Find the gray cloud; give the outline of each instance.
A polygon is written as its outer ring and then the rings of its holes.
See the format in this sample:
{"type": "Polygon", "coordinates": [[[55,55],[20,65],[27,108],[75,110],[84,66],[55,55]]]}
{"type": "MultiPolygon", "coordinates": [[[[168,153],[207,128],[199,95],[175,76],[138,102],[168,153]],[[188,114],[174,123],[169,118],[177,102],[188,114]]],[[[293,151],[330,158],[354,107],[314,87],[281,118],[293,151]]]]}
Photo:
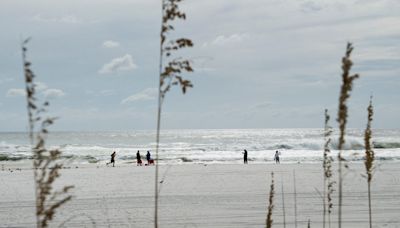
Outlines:
{"type": "Polygon", "coordinates": [[[48,87],[45,83],[41,82],[35,82],[35,87],[36,91],[43,91],[47,89],[48,87]]]}
{"type": "Polygon", "coordinates": [[[41,14],[38,14],[31,18],[35,21],[42,22],[61,23],[72,24],[78,24],[83,22],[74,15],[66,15],[59,17],[42,16],[41,14]]]}
{"type": "Polygon", "coordinates": [[[14,97],[25,96],[26,92],[25,89],[21,89],[13,88],[11,89],[9,89],[6,94],[7,97],[14,97]]]}
{"type": "Polygon", "coordinates": [[[108,41],[104,41],[102,45],[103,47],[108,48],[115,48],[120,46],[120,44],[118,42],[110,40],[106,40],[108,41]]]}
{"type": "MultiPolygon", "coordinates": [[[[46,84],[41,82],[37,82],[35,83],[36,87],[36,93],[44,96],[47,98],[55,98],[65,96],[65,93],[60,89],[58,89],[48,88],[46,84]]],[[[25,89],[13,88],[11,89],[9,89],[6,94],[6,97],[13,97],[24,96],[27,94],[26,93],[25,89]]]]}
{"type": "Polygon", "coordinates": [[[250,36],[248,34],[244,33],[240,34],[233,34],[229,36],[221,35],[217,36],[214,40],[209,43],[207,42],[203,44],[203,47],[206,47],[210,45],[216,45],[220,46],[236,44],[246,40],[247,38],[248,40],[250,36]]]}
{"type": "Polygon", "coordinates": [[[102,67],[98,72],[100,74],[108,74],[117,72],[122,71],[129,71],[137,68],[137,65],[134,63],[133,58],[130,54],[129,54],[124,55],[124,56],[112,59],[109,63],[107,63],[104,65],[102,67]]]}
{"type": "Polygon", "coordinates": [[[65,96],[65,94],[62,90],[58,89],[47,89],[42,92],[42,94],[47,98],[56,98],[65,96]]]}
{"type": "Polygon", "coordinates": [[[156,99],[156,98],[158,94],[158,90],[155,88],[148,88],[140,92],[130,96],[126,98],[121,101],[121,104],[125,104],[130,103],[137,101],[141,101],[152,100],[156,99]]]}
{"type": "Polygon", "coordinates": [[[301,7],[301,11],[306,12],[304,13],[309,13],[321,11],[323,9],[321,5],[314,1],[307,1],[303,3],[302,3],[300,7],[301,7]]]}

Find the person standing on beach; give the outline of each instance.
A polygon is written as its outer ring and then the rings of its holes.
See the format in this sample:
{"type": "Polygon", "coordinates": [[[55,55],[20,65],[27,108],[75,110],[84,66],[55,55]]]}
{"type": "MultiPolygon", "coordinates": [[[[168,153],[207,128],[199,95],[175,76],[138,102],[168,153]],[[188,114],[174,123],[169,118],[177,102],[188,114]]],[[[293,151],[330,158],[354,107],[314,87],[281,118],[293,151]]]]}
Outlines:
{"type": "Polygon", "coordinates": [[[113,153],[111,155],[111,159],[109,163],[106,163],[106,165],[111,164],[112,162],[114,168],[115,166],[115,159],[116,153],[114,150],[113,153]]]}
{"type": "Polygon", "coordinates": [[[151,155],[149,151],[147,151],[146,157],[147,163],[147,165],[150,165],[151,155]]]}
{"type": "Polygon", "coordinates": [[[141,156],[139,150],[138,150],[136,154],[137,163],[138,167],[140,165],[141,166],[142,165],[141,156]]]}
{"type": "Polygon", "coordinates": [[[247,150],[245,149],[243,153],[244,154],[243,158],[244,160],[244,164],[247,164],[248,162],[247,158],[248,156],[247,150]]]}
{"type": "Polygon", "coordinates": [[[280,152],[276,151],[274,158],[274,159],[276,163],[276,164],[280,163],[280,157],[279,159],[280,152]]]}

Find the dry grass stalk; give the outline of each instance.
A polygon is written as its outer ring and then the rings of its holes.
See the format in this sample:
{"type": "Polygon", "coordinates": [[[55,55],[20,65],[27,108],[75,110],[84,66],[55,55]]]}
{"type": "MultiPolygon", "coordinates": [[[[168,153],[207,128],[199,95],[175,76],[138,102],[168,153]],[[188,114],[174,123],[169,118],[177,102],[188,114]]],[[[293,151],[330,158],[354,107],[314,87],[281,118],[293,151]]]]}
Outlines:
{"type": "Polygon", "coordinates": [[[284,192],[283,179],[281,175],[281,186],[282,202],[282,208],[283,218],[283,222],[284,228],[286,228],[286,218],[285,207],[284,192]]]}
{"type": "Polygon", "coordinates": [[[26,91],[29,128],[29,135],[31,143],[33,155],[33,165],[35,186],[36,202],[36,217],[37,227],[47,227],[55,214],[56,210],[65,203],[70,200],[72,196],[67,193],[74,186],[66,186],[59,190],[54,190],[52,185],[60,175],[59,171],[63,165],[57,162],[61,155],[61,151],[56,149],[52,150],[48,150],[46,147],[45,142],[48,132],[48,127],[54,123],[55,118],[44,118],[43,115],[47,110],[49,104],[46,100],[41,106],[36,105],[37,99],[35,96],[35,85],[34,81],[35,75],[30,68],[31,64],[27,59],[27,48],[26,46],[30,39],[26,39],[22,44],[22,52],[26,91]],[[40,122],[40,129],[35,134],[35,125],[40,122]]]}
{"type": "Polygon", "coordinates": [[[294,217],[295,221],[294,222],[295,228],[297,228],[297,196],[296,183],[296,179],[295,170],[293,170],[293,178],[294,194],[294,217]]]}
{"type": "Polygon", "coordinates": [[[348,42],[346,49],[346,53],[342,60],[342,71],[343,69],[342,78],[342,83],[339,100],[338,115],[337,120],[339,124],[339,129],[340,131],[338,149],[339,150],[338,157],[338,201],[339,199],[338,206],[338,227],[341,228],[342,216],[342,193],[343,179],[342,168],[343,164],[342,163],[346,161],[342,156],[342,152],[345,141],[345,133],[347,121],[348,113],[348,108],[346,103],[348,98],[350,97],[350,92],[353,86],[353,81],[359,77],[359,74],[350,75],[350,71],[353,63],[350,58],[351,53],[353,50],[352,44],[348,42]]]}
{"type": "Polygon", "coordinates": [[[274,174],[272,171],[271,176],[271,181],[269,197],[269,203],[267,216],[266,223],[266,228],[271,228],[272,226],[273,221],[272,218],[272,214],[274,206],[273,202],[274,194],[274,174]]]}
{"type": "Polygon", "coordinates": [[[323,161],[324,177],[323,210],[323,227],[325,228],[326,222],[326,215],[328,211],[328,223],[330,228],[331,226],[331,215],[333,204],[332,200],[333,186],[335,182],[332,179],[332,165],[333,159],[331,155],[330,154],[330,145],[331,139],[330,137],[332,133],[332,129],[329,125],[330,115],[329,117],[328,111],[329,110],[325,109],[325,118],[324,137],[325,141],[324,148],[323,161]]]}
{"type": "Polygon", "coordinates": [[[372,148],[371,143],[372,134],[371,125],[373,118],[373,113],[372,98],[371,96],[369,105],[367,109],[368,113],[368,119],[364,137],[365,149],[365,164],[367,179],[368,186],[368,190],[369,222],[370,228],[372,228],[372,215],[371,196],[371,184],[373,176],[374,164],[374,158],[375,160],[374,152],[372,148]]]}
{"type": "Polygon", "coordinates": [[[159,158],[159,151],[160,133],[161,119],[162,105],[166,94],[172,86],[179,85],[181,88],[183,93],[185,94],[188,88],[193,86],[191,82],[182,77],[182,73],[187,72],[193,72],[193,69],[189,60],[178,57],[174,57],[174,53],[180,49],[194,46],[191,40],[186,38],[168,39],[167,35],[175,29],[172,23],[175,19],[179,19],[186,20],[186,14],[179,9],[179,3],[184,0],[162,0],[162,17],[160,37],[160,47],[159,70],[159,88],[158,107],[157,122],[156,145],[156,157],[155,180],[155,203],[154,224],[155,228],[158,228],[158,199],[159,193],[158,188],[159,182],[158,178],[159,172],[159,168],[158,164],[159,158]]]}

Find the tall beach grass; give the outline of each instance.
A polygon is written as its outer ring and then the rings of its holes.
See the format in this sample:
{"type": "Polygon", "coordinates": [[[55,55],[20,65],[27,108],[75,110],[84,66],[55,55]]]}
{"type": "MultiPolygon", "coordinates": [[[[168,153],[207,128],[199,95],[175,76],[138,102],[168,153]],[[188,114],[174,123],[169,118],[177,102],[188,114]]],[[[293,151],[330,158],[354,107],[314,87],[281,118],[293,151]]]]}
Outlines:
{"type": "MultiPolygon", "coordinates": [[[[337,121],[339,125],[339,134],[338,151],[339,149],[338,158],[338,227],[341,228],[342,222],[342,213],[343,195],[343,163],[347,161],[342,157],[343,148],[345,143],[346,123],[347,125],[348,112],[347,101],[350,97],[350,93],[352,89],[353,85],[353,81],[359,77],[359,74],[350,75],[350,71],[353,64],[350,57],[353,50],[353,47],[351,43],[347,43],[345,55],[342,59],[342,82],[339,99],[338,114],[337,121]]],[[[347,167],[347,163],[344,166],[347,167]]]]}
{"type": "Polygon", "coordinates": [[[155,184],[155,191],[154,195],[155,199],[154,218],[154,227],[158,228],[159,179],[159,146],[160,140],[161,118],[163,102],[167,93],[171,88],[172,86],[179,85],[183,93],[185,94],[188,88],[193,87],[191,81],[183,78],[182,73],[187,72],[193,72],[193,69],[189,60],[176,55],[176,52],[180,49],[191,47],[193,46],[193,42],[188,38],[169,39],[168,34],[175,30],[173,23],[176,19],[186,20],[186,14],[179,9],[179,3],[184,0],[162,0],[161,15],[160,47],[159,54],[159,79],[158,98],[157,121],[156,144],[156,153],[155,184]]]}
{"type": "Polygon", "coordinates": [[[372,215],[371,194],[371,187],[373,175],[374,165],[375,155],[371,145],[371,141],[372,135],[371,125],[373,118],[373,114],[374,114],[372,102],[372,98],[371,96],[369,105],[367,109],[368,115],[367,122],[367,126],[365,130],[364,138],[365,148],[365,160],[364,165],[365,163],[367,181],[368,189],[368,200],[369,222],[369,227],[372,228],[372,215]]]}
{"type": "Polygon", "coordinates": [[[273,223],[272,214],[273,214],[274,204],[273,199],[274,201],[274,196],[275,192],[274,187],[274,174],[272,171],[271,176],[271,182],[270,186],[269,199],[268,201],[269,203],[267,211],[266,226],[266,228],[271,228],[273,223]]]}
{"type": "Polygon", "coordinates": [[[325,141],[324,145],[323,162],[324,177],[323,198],[323,228],[327,227],[326,226],[326,217],[328,217],[328,224],[329,228],[331,227],[331,216],[333,204],[332,199],[332,194],[334,190],[333,186],[335,182],[332,179],[332,165],[333,159],[330,153],[330,148],[332,129],[329,125],[330,116],[327,109],[325,109],[325,116],[324,137],[324,141],[325,141]]]}
{"type": "Polygon", "coordinates": [[[30,143],[32,148],[33,158],[33,166],[35,189],[36,227],[48,227],[56,212],[56,210],[67,202],[71,200],[72,196],[68,192],[74,187],[71,185],[62,187],[62,188],[56,191],[53,187],[54,183],[60,176],[60,170],[63,164],[58,161],[62,152],[57,149],[48,150],[46,146],[46,141],[48,133],[48,127],[52,125],[56,118],[44,116],[50,103],[46,101],[40,105],[36,96],[36,92],[35,75],[31,69],[31,62],[27,60],[27,45],[30,39],[27,39],[22,42],[22,54],[26,93],[28,118],[30,143]],[[36,125],[39,124],[39,128],[36,131],[36,125]]]}

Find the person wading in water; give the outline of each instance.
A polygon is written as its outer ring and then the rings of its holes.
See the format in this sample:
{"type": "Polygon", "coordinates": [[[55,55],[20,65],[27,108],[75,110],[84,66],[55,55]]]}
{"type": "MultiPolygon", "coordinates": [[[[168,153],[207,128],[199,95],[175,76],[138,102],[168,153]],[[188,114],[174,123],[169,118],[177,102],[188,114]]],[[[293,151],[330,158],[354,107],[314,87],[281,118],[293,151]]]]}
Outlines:
{"type": "Polygon", "coordinates": [[[243,153],[244,157],[243,155],[244,163],[245,164],[249,163],[248,162],[247,158],[248,156],[247,150],[245,149],[243,153]]]}
{"type": "Polygon", "coordinates": [[[274,158],[274,159],[276,162],[276,164],[280,163],[280,157],[279,159],[280,152],[276,151],[274,158]]]}

